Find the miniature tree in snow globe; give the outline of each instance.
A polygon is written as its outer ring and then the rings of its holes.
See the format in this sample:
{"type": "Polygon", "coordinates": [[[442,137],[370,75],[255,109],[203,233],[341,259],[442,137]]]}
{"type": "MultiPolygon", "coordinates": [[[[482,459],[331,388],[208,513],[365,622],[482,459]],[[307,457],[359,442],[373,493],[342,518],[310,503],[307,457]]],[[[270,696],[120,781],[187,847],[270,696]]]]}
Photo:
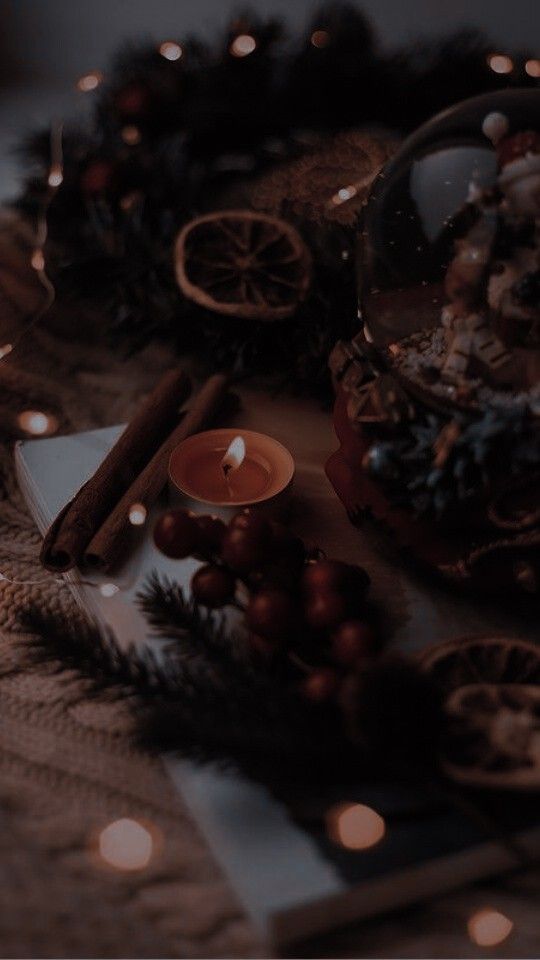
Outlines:
{"type": "Polygon", "coordinates": [[[540,90],[511,90],[474,98],[440,114],[409,138],[377,178],[359,229],[358,260],[360,331],[352,342],[337,344],[330,361],[337,388],[336,422],[343,449],[329,464],[329,474],[350,512],[359,518],[367,511],[393,529],[403,546],[449,578],[465,583],[511,584],[534,592],[539,589],[540,497],[534,476],[540,467],[540,90]],[[348,471],[346,483],[340,475],[340,456],[348,471]]]}

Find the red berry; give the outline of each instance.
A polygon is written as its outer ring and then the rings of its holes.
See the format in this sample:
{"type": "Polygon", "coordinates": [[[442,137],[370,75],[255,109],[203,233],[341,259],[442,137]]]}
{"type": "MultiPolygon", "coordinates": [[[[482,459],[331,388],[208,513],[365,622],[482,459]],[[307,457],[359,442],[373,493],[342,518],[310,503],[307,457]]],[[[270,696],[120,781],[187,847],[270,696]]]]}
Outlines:
{"type": "Polygon", "coordinates": [[[200,548],[203,553],[220,553],[224,536],[227,528],[221,519],[210,515],[203,515],[196,518],[196,522],[199,529],[200,539],[200,548]]]}
{"type": "Polygon", "coordinates": [[[193,597],[197,603],[212,608],[220,608],[233,599],[236,586],[235,578],[230,572],[212,564],[208,564],[200,568],[194,575],[191,581],[191,586],[193,597]]]}
{"type": "Polygon", "coordinates": [[[315,670],[302,680],[300,687],[302,695],[308,700],[314,703],[319,703],[327,701],[335,695],[338,689],[339,681],[336,671],[331,668],[321,668],[315,670]]]}
{"type": "Polygon", "coordinates": [[[226,564],[238,572],[245,573],[256,570],[268,560],[270,549],[270,527],[265,518],[246,512],[234,517],[225,533],[222,544],[222,558],[226,564]]]}
{"type": "Polygon", "coordinates": [[[80,179],[80,187],[82,192],[87,196],[95,196],[106,193],[112,188],[115,178],[115,172],[113,164],[106,160],[94,160],[88,164],[82,173],[80,179]]]}
{"type": "Polygon", "coordinates": [[[252,597],[248,605],[246,613],[246,621],[249,628],[254,633],[268,640],[283,642],[290,637],[298,623],[299,619],[297,606],[291,596],[286,591],[275,589],[263,589],[252,597]]]}
{"type": "Polygon", "coordinates": [[[175,559],[182,559],[194,553],[199,545],[199,530],[195,519],[185,510],[179,509],[165,511],[157,520],[153,532],[155,545],[165,556],[175,559]]]}
{"type": "Polygon", "coordinates": [[[347,600],[342,594],[334,591],[320,592],[309,599],[305,607],[305,617],[308,623],[314,630],[321,631],[331,629],[335,627],[347,617],[349,612],[347,600]]]}
{"type": "Polygon", "coordinates": [[[335,560],[322,560],[306,565],[303,577],[303,586],[306,593],[312,595],[320,590],[326,592],[342,592],[359,599],[365,594],[371,580],[363,568],[335,560]]]}
{"type": "Polygon", "coordinates": [[[269,521],[260,514],[246,509],[234,515],[229,524],[229,529],[241,529],[244,531],[248,531],[269,543],[271,534],[271,529],[269,521]]]}
{"type": "Polygon", "coordinates": [[[359,661],[373,656],[377,651],[377,638],[370,625],[360,620],[346,620],[339,625],[333,635],[331,648],[334,659],[339,663],[346,666],[351,666],[359,661]]]}

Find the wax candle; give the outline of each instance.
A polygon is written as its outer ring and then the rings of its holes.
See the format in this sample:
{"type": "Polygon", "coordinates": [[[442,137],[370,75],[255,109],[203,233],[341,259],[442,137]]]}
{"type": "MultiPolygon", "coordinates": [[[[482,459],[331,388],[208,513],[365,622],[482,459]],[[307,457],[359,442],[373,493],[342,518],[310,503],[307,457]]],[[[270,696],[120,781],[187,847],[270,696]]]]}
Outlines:
{"type": "Polygon", "coordinates": [[[270,503],[283,494],[291,484],[294,473],[294,460],[285,447],[273,438],[256,432],[237,429],[223,429],[202,432],[186,439],[172,453],[169,465],[169,475],[173,486],[189,499],[202,504],[223,507],[236,507],[270,503]]]}

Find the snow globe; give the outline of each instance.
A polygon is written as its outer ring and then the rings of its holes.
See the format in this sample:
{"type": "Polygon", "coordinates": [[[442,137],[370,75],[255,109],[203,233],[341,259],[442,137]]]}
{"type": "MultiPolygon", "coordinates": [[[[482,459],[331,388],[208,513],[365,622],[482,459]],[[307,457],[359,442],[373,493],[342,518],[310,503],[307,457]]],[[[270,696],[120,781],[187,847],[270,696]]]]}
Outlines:
{"type": "Polygon", "coordinates": [[[411,556],[461,586],[540,594],[540,180],[540,90],[513,89],[476,97],[439,114],[410,137],[377,177],[365,208],[358,235],[359,331],[353,341],[337,343],[330,360],[337,394],[334,420],[342,448],[328,463],[328,473],[354,521],[374,517],[411,556]]]}

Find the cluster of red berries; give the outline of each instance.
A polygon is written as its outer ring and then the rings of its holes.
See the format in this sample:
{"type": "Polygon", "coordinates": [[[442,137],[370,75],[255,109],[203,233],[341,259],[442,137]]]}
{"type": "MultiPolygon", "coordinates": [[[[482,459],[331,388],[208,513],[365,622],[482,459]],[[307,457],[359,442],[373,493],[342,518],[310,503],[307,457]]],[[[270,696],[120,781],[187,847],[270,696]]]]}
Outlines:
{"type": "Polygon", "coordinates": [[[265,656],[286,652],[295,652],[300,641],[302,651],[312,651],[315,656],[315,666],[310,659],[300,685],[305,698],[315,702],[324,701],[338,694],[345,675],[360,670],[379,652],[380,644],[377,634],[367,615],[366,598],[370,580],[364,569],[335,560],[321,559],[317,552],[310,554],[302,541],[281,524],[247,511],[236,514],[228,525],[212,516],[194,516],[181,508],[162,513],[154,528],[154,541],[159,550],[171,558],[199,557],[207,561],[195,573],[191,582],[192,595],[196,603],[214,610],[244,600],[243,607],[250,645],[265,656]]]}

